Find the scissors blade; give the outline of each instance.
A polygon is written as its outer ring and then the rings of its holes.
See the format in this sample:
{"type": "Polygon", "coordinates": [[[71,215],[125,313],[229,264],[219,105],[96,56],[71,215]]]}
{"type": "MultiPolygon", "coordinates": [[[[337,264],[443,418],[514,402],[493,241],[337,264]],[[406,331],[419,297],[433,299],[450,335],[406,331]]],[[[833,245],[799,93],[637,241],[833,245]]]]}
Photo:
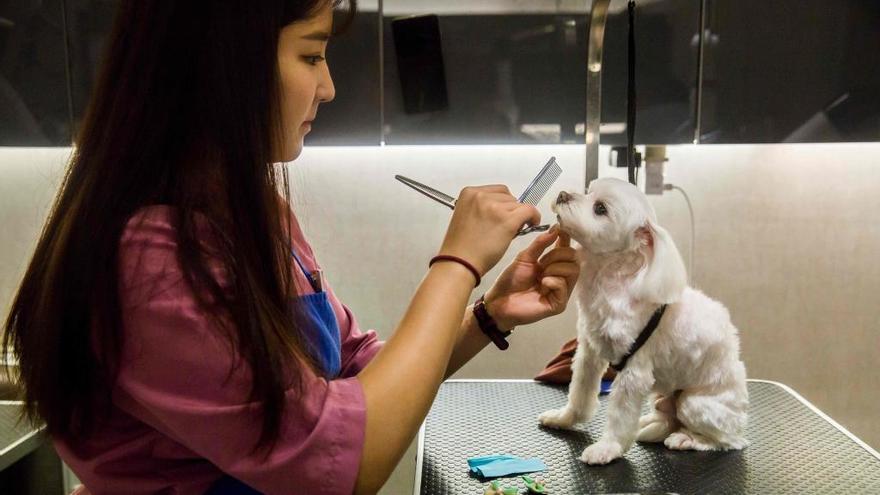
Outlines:
{"type": "Polygon", "coordinates": [[[452,209],[454,209],[455,198],[430,187],[408,178],[400,175],[395,175],[395,179],[412,188],[418,192],[452,209]]]}
{"type": "Polygon", "coordinates": [[[517,232],[516,236],[520,236],[535,232],[543,232],[548,231],[552,226],[548,224],[543,224],[545,225],[529,226],[523,228],[517,232]]]}

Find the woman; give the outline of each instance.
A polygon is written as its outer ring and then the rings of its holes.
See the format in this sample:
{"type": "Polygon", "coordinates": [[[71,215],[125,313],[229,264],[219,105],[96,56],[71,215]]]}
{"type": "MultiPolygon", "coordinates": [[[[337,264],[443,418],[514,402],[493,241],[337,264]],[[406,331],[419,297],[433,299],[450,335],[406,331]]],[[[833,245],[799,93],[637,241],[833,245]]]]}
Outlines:
{"type": "MultiPolygon", "coordinates": [[[[441,382],[490,342],[467,307],[476,279],[498,263],[520,225],[541,220],[534,206],[519,204],[502,185],[465,188],[460,195],[442,245],[392,337],[383,345],[372,331],[364,333],[326,285],[286,200],[280,198],[275,163],[295,160],[321,103],[333,100],[334,88],[324,56],[333,23],[331,0],[286,0],[203,2],[122,2],[103,68],[64,183],[7,320],[5,339],[19,356],[29,418],[44,420],[59,452],[92,493],[374,493],[384,484],[426,415],[441,382]]],[[[485,310],[505,330],[563,312],[578,272],[572,250],[555,230],[537,237],[485,294],[485,310]]]]}

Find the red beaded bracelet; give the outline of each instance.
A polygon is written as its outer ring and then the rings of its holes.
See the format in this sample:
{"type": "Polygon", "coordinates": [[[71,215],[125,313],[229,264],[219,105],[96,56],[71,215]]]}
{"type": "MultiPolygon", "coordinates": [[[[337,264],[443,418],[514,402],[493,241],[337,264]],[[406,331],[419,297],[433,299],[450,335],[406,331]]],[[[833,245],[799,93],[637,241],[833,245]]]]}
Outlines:
{"type": "Polygon", "coordinates": [[[437,255],[432,258],[429,263],[429,269],[436,261],[451,261],[456,262],[462,265],[466,268],[472,273],[476,280],[475,287],[479,286],[481,282],[481,277],[478,270],[471,264],[465,260],[461,258],[455,256],[447,255],[437,255]]]}

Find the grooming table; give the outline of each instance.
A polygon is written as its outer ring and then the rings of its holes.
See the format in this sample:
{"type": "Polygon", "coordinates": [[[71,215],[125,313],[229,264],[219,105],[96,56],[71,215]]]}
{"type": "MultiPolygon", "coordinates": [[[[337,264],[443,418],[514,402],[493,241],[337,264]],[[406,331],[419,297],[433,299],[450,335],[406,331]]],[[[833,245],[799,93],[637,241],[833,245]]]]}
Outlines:
{"type": "Polygon", "coordinates": [[[37,449],[45,439],[43,435],[43,427],[35,428],[23,421],[19,421],[21,403],[17,401],[10,401],[0,400],[0,471],[4,470],[19,460],[37,449]]]}
{"type": "MultiPolygon", "coordinates": [[[[527,380],[450,380],[443,384],[419,435],[415,494],[480,495],[489,482],[470,476],[466,458],[502,453],[525,457],[538,457],[548,466],[547,471],[531,474],[543,478],[548,484],[548,495],[567,495],[605,493],[762,494],[880,494],[880,455],[784,384],[749,379],[750,409],[746,438],[752,443],[742,451],[717,452],[671,451],[661,444],[635,444],[625,456],[605,466],[589,466],[579,460],[581,452],[602,434],[606,420],[607,396],[600,397],[600,409],[592,421],[578,426],[577,431],[554,430],[540,426],[536,417],[546,409],[561,407],[566,403],[567,386],[549,385],[527,380]]],[[[520,493],[526,493],[524,483],[519,476],[499,478],[501,486],[518,487],[520,493]]]]}

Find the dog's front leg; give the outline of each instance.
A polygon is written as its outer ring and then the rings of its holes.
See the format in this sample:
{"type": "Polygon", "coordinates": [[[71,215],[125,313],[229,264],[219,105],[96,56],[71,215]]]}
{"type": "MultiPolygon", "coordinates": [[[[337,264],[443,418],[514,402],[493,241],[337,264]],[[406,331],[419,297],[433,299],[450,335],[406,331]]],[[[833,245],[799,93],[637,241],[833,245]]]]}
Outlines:
{"type": "Polygon", "coordinates": [[[640,363],[636,363],[634,359],[616,378],[609,398],[607,427],[601,439],[584,450],[581,457],[582,461],[590,465],[606,464],[622,456],[634,443],[637,432],[638,423],[643,403],[653,384],[653,378],[649,368],[640,363]]]}
{"type": "Polygon", "coordinates": [[[539,420],[542,425],[554,428],[570,429],[579,422],[588,421],[594,416],[599,404],[598,395],[602,375],[607,367],[607,361],[601,359],[585,339],[578,338],[578,346],[572,361],[572,380],[569,386],[568,403],[562,408],[545,411],[539,416],[539,420]]]}

